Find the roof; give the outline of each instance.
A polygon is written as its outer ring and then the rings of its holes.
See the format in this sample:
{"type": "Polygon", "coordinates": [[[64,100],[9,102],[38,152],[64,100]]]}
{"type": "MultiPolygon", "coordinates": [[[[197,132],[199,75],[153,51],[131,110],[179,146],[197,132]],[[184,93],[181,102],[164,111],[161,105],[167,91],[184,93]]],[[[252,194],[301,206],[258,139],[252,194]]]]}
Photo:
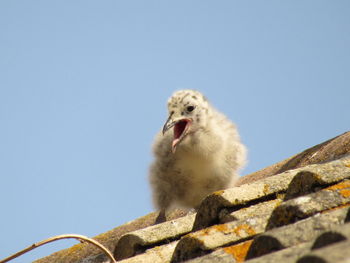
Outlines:
{"type": "MultiPolygon", "coordinates": [[[[137,219],[94,238],[113,252],[116,259],[124,263],[145,262],[180,262],[185,261],[194,263],[215,262],[296,262],[350,262],[350,131],[255,173],[242,177],[237,187],[213,193],[204,199],[196,213],[185,214],[182,210],[175,210],[168,214],[165,222],[159,223],[159,214],[155,212],[137,219]]],[[[107,257],[88,244],[79,244],[36,261],[36,263],[59,262],[95,263],[108,262],[107,257]]]]}

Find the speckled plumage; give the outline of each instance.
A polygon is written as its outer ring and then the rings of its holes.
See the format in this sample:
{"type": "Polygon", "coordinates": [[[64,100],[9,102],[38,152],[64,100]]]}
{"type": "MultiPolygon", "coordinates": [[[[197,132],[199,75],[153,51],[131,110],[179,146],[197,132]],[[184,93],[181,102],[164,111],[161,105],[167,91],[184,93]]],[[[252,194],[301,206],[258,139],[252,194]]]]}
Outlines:
{"type": "Polygon", "coordinates": [[[196,208],[205,196],[215,191],[228,188],[233,185],[238,176],[238,172],[244,165],[246,161],[246,148],[240,141],[239,135],[235,125],[222,114],[212,107],[207,100],[200,92],[191,90],[182,90],[174,93],[168,101],[169,118],[163,128],[163,132],[157,134],[153,148],[155,159],[150,168],[150,182],[153,192],[153,201],[156,208],[162,210],[168,210],[174,208],[196,208]]]}

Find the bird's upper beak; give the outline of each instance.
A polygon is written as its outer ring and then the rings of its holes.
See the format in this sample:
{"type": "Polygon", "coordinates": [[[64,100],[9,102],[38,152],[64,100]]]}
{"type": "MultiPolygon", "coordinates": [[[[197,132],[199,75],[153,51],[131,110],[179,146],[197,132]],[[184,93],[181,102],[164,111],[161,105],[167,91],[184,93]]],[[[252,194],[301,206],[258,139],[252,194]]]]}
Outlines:
{"type": "Polygon", "coordinates": [[[162,131],[163,135],[164,135],[166,131],[167,131],[171,128],[176,124],[176,121],[172,121],[172,115],[170,115],[167,120],[163,127],[162,131]]]}

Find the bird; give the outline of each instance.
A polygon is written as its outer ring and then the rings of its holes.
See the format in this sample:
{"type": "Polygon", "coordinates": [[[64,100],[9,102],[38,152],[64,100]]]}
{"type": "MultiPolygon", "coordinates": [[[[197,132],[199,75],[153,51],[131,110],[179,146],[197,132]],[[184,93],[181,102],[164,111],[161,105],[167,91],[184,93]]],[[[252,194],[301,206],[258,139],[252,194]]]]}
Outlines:
{"type": "Polygon", "coordinates": [[[149,178],[154,206],[157,210],[168,211],[178,208],[189,211],[198,208],[201,202],[205,197],[213,192],[233,187],[240,171],[246,163],[247,149],[241,141],[236,125],[225,116],[214,108],[203,94],[195,90],[178,90],[168,100],[167,106],[168,110],[168,117],[163,127],[156,135],[153,146],[154,159],[150,166],[149,178]]]}

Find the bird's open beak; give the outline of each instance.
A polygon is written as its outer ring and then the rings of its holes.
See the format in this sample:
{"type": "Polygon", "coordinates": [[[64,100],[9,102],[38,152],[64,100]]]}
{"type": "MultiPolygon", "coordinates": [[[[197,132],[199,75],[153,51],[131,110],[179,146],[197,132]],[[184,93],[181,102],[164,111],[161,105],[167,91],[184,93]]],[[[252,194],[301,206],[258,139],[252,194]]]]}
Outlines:
{"type": "Polygon", "coordinates": [[[163,134],[171,128],[174,127],[174,136],[172,144],[172,150],[173,154],[176,150],[176,147],[183,139],[187,134],[189,130],[192,123],[192,120],[190,119],[182,119],[173,121],[170,115],[163,127],[163,131],[162,129],[163,134]]]}

